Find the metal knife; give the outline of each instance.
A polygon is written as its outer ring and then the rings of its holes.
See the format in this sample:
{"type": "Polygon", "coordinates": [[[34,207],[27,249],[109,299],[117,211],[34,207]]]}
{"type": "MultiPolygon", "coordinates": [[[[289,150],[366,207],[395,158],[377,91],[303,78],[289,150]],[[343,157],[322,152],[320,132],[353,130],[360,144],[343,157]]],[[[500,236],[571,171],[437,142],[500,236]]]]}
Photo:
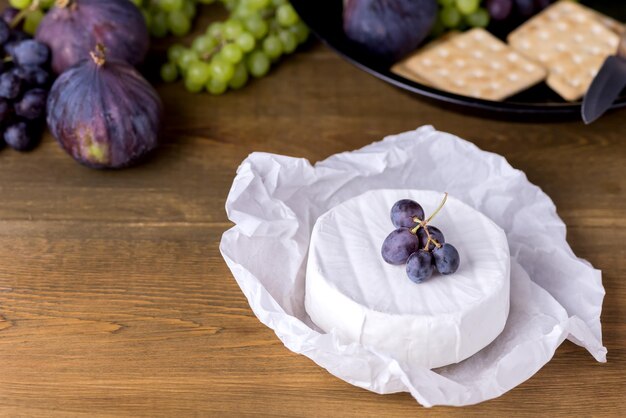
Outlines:
{"type": "Polygon", "coordinates": [[[626,28],[622,32],[617,54],[607,58],[592,82],[583,100],[581,111],[583,120],[585,124],[589,124],[596,120],[608,110],[626,85],[626,28]]]}

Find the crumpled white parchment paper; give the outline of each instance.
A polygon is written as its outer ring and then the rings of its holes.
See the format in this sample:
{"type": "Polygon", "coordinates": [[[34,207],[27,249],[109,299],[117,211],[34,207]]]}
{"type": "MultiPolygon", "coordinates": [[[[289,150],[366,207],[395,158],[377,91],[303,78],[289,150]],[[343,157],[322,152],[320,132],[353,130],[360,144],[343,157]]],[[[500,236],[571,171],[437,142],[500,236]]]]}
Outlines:
{"type": "Polygon", "coordinates": [[[334,155],[312,166],[307,160],[265,153],[253,153],[240,165],[226,203],[227,216],[237,225],[224,233],[220,247],[223,256],[259,320],[274,331],[287,348],[308,357],[342,380],[377,393],[410,392],[421,405],[469,405],[497,397],[529,378],[551,359],[557,347],[567,338],[586,349],[600,362],[606,361],[606,349],[602,346],[600,316],[604,292],[600,272],[574,254],[565,239],[566,229],[549,197],[527,179],[524,173],[511,167],[503,157],[483,151],[458,137],[425,126],[414,131],[388,137],[359,150],[334,155]],[[367,190],[382,189],[427,189],[445,191],[487,215],[506,232],[511,252],[511,310],[505,329],[493,343],[463,362],[437,369],[411,368],[357,343],[344,344],[332,333],[321,333],[311,322],[304,309],[305,268],[310,234],[316,219],[330,208],[367,190]]]}

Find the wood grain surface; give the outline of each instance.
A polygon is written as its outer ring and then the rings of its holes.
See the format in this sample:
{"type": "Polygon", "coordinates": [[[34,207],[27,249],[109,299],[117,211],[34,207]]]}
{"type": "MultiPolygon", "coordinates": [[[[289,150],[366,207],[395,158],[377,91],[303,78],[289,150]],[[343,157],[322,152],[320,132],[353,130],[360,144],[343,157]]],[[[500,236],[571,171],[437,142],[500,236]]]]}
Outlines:
{"type": "Polygon", "coordinates": [[[180,84],[157,86],[165,104],[164,145],[142,166],[122,171],[93,171],[78,165],[62,151],[48,134],[36,151],[23,155],[8,149],[0,150],[0,416],[274,416],[371,417],[394,416],[626,416],[626,113],[612,113],[588,128],[579,122],[526,124],[477,118],[447,111],[416,99],[357,70],[316,42],[280,65],[266,78],[254,82],[242,90],[219,97],[187,94],[180,84]],[[252,151],[265,151],[306,158],[313,162],[425,124],[460,135],[488,151],[500,153],[551,196],[568,227],[568,240],[576,254],[602,270],[606,293],[602,318],[609,362],[600,365],[583,349],[565,341],[551,362],[528,381],[497,399],[467,408],[422,408],[409,394],[378,395],[350,385],[330,375],[307,358],[290,352],[254,315],[217,250],[221,234],[230,227],[223,206],[237,166],[252,151]]]}

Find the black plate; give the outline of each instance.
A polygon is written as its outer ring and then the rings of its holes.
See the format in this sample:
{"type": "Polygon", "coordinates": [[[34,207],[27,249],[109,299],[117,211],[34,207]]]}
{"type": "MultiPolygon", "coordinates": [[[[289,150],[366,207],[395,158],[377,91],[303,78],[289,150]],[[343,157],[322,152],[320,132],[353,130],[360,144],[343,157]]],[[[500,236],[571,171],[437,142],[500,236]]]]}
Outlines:
{"type": "MultiPolygon", "coordinates": [[[[321,40],[351,63],[363,70],[395,86],[415,94],[464,111],[470,109],[479,113],[487,113],[493,116],[525,116],[554,118],[569,117],[580,117],[581,102],[565,102],[543,82],[504,101],[492,101],[463,96],[426,86],[392,73],[389,65],[382,65],[377,59],[358,47],[345,36],[342,27],[342,0],[290,0],[303,20],[321,40]]],[[[626,7],[621,0],[590,0],[583,3],[622,22],[626,20],[626,7]]],[[[613,105],[612,109],[626,107],[626,96],[622,95],[613,105]]],[[[507,35],[498,28],[489,27],[489,30],[501,37],[507,35]]]]}

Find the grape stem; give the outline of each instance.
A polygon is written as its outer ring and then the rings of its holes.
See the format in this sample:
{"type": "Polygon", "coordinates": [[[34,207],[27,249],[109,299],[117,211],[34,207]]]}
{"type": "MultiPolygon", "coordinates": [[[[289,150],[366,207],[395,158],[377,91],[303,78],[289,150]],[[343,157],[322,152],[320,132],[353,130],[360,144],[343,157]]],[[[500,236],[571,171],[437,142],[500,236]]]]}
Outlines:
{"type": "Polygon", "coordinates": [[[30,6],[26,8],[21,10],[14,18],[9,25],[11,29],[15,29],[21,22],[26,16],[29,13],[34,11],[38,9],[40,4],[40,0],[33,0],[33,1],[30,6]]]}
{"type": "Polygon", "coordinates": [[[201,58],[205,61],[210,61],[213,57],[214,56],[222,50],[224,46],[230,43],[233,43],[234,41],[227,40],[225,39],[221,39],[218,44],[211,51],[207,53],[202,55],[201,58]]]}
{"type": "Polygon", "coordinates": [[[428,238],[425,246],[424,250],[427,250],[430,243],[432,242],[438,248],[442,247],[438,241],[431,237],[430,233],[426,227],[431,220],[438,214],[445,204],[447,200],[448,194],[446,191],[441,202],[435,211],[424,221],[420,221],[419,218],[415,217],[412,219],[418,224],[410,231],[412,234],[416,234],[420,227],[423,228],[428,238]]]}

